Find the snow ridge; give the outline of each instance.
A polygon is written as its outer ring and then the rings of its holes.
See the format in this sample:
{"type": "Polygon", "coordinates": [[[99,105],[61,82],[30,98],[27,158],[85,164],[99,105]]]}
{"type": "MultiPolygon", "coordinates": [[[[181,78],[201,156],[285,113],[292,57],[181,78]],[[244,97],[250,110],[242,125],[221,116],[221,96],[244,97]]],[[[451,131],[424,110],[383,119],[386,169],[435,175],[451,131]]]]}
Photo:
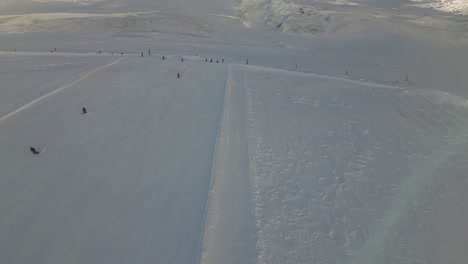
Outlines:
{"type": "Polygon", "coordinates": [[[198,248],[197,264],[203,263],[204,254],[204,249],[206,245],[208,237],[206,237],[206,226],[209,219],[207,218],[209,210],[213,205],[213,196],[216,195],[215,186],[215,169],[218,145],[219,145],[223,121],[226,102],[227,90],[229,89],[231,72],[231,68],[230,63],[227,67],[227,71],[226,84],[225,86],[223,103],[218,127],[217,131],[217,135],[216,139],[213,153],[211,173],[209,186],[208,190],[208,194],[205,206],[204,211],[200,236],[199,249],[198,248]]]}

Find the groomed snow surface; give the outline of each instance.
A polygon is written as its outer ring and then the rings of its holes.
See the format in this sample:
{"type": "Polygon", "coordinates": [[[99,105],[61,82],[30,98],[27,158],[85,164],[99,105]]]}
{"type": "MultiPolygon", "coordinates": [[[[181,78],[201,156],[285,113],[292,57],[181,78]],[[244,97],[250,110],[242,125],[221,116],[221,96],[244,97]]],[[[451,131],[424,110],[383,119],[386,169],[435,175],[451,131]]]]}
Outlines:
{"type": "Polygon", "coordinates": [[[466,21],[460,16],[412,6],[416,2],[395,0],[296,0],[193,1],[112,0],[92,1],[52,0],[4,0],[0,5],[0,264],[100,264],[104,263],[219,264],[417,264],[455,264],[467,262],[468,176],[468,79],[465,71],[468,67],[466,21]],[[38,156],[30,152],[29,147],[42,151],[38,156]]]}
{"type": "Polygon", "coordinates": [[[153,57],[97,55],[46,54],[22,55],[7,52],[1,57],[11,63],[2,65],[2,102],[0,122],[2,165],[0,210],[4,212],[0,222],[0,254],[6,263],[146,263],[155,259],[160,263],[359,263],[456,263],[462,259],[465,233],[464,221],[468,216],[464,187],[468,136],[468,103],[461,98],[444,92],[379,84],[344,76],[330,76],[236,64],[207,63],[201,56],[186,57],[184,63],[179,56],[153,57]],[[27,150],[30,145],[45,153],[35,156],[27,150]],[[431,240],[434,230],[439,230],[437,241],[431,240]],[[88,114],[80,115],[82,105],[88,108],[88,114]],[[52,71],[56,74],[53,82],[47,81],[52,71]]]}
{"type": "Polygon", "coordinates": [[[11,62],[2,66],[2,105],[6,102],[15,102],[3,108],[0,123],[1,182],[0,193],[0,258],[2,263],[147,263],[154,260],[160,263],[193,263],[197,256],[206,197],[209,185],[212,160],[225,88],[225,68],[206,65],[202,68],[169,57],[166,61],[154,58],[96,56],[87,58],[53,57],[48,55],[39,57],[21,56],[1,57],[11,62]],[[46,152],[34,157],[29,151],[29,145],[46,152]],[[41,83],[53,75],[55,80],[48,82],[50,89],[46,89],[41,83]],[[89,114],[81,115],[81,107],[86,107],[89,114]],[[31,71],[17,71],[18,66],[31,71]]]}

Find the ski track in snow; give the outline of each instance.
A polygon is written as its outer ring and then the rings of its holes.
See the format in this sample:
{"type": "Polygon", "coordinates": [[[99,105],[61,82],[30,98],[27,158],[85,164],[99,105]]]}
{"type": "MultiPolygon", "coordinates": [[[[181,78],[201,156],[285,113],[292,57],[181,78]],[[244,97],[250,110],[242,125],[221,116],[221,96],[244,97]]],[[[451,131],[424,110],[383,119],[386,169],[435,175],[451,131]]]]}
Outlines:
{"type": "Polygon", "coordinates": [[[0,118],[0,122],[4,121],[16,114],[30,107],[44,99],[49,97],[62,91],[75,85],[81,81],[94,74],[101,70],[116,64],[123,59],[121,58],[120,58],[110,63],[100,66],[88,72],[78,79],[72,82],[42,96],[32,101],[17,109],[16,110],[9,113],[0,118]]]}
{"type": "MultiPolygon", "coordinates": [[[[372,189],[382,189],[394,196],[397,188],[389,190],[379,185],[395,185],[388,174],[388,180],[392,183],[376,182],[365,178],[377,173],[385,175],[379,168],[387,166],[374,164],[375,156],[384,155],[391,164],[405,168],[405,158],[425,161],[433,146],[423,147],[422,153],[412,153],[404,144],[422,144],[414,136],[416,130],[431,138],[431,134],[459,134],[453,123],[441,125],[438,117],[444,109],[456,113],[458,109],[468,109],[468,103],[462,99],[446,93],[434,91],[404,89],[400,87],[338,77],[245,65],[229,65],[224,105],[213,165],[209,197],[207,203],[202,245],[198,263],[218,263],[222,257],[218,256],[224,240],[230,240],[230,236],[221,237],[224,229],[236,223],[224,217],[231,208],[226,202],[231,192],[249,196],[242,188],[231,183],[231,191],[224,186],[231,180],[240,176],[228,168],[230,163],[237,164],[239,157],[246,154],[233,150],[238,142],[235,117],[233,104],[240,104],[233,96],[234,91],[243,91],[247,105],[247,117],[248,129],[243,132],[248,139],[251,185],[254,204],[253,209],[255,217],[257,242],[255,246],[258,250],[257,263],[307,263],[312,259],[316,263],[332,263],[362,254],[355,251],[372,238],[376,231],[359,224],[363,221],[372,221],[386,198],[373,197],[367,205],[362,204],[365,199],[355,197],[354,192],[368,193],[372,189]],[[359,106],[368,101],[370,106],[378,107],[373,101],[389,97],[382,102],[383,113],[396,122],[403,117],[405,132],[398,132],[399,137],[407,137],[406,132],[411,135],[406,143],[398,143],[395,152],[403,153],[404,159],[392,157],[392,153],[381,153],[386,147],[371,138],[389,129],[388,124],[379,124],[378,110],[371,110],[368,114],[359,106]],[[297,112],[298,116],[290,116],[291,109],[317,109],[320,113],[314,115],[314,120],[323,125],[307,127],[308,122],[304,117],[305,112],[297,112]],[[334,112],[344,111],[345,118],[336,116],[337,122],[318,119],[322,112],[319,107],[325,107],[334,112]],[[309,81],[312,87],[319,85],[319,89],[304,89],[304,82],[295,83],[291,77],[309,81]],[[418,110],[435,105],[447,105],[439,110],[418,110]],[[372,122],[365,122],[366,116],[378,125],[373,128],[367,128],[372,122]],[[322,163],[333,164],[312,172],[322,163]],[[435,128],[449,126],[449,132],[435,128]],[[406,110],[405,105],[415,105],[416,111],[411,107],[406,110]],[[346,213],[336,213],[350,206],[346,213]],[[296,88],[288,89],[282,82],[296,88]],[[348,185],[349,177],[356,181],[348,185]],[[310,128],[313,139],[306,133],[310,128]],[[329,169],[333,177],[327,177],[329,169]],[[331,83],[330,91],[324,92],[331,83]],[[332,245],[336,239],[340,244],[332,245]],[[347,99],[353,93],[359,94],[347,99]],[[317,184],[311,184],[314,178],[317,184]],[[344,127],[340,128],[340,121],[344,127]]],[[[462,138],[447,142],[452,145],[464,142],[462,138]]],[[[395,205],[389,209],[404,211],[403,207],[395,205]]],[[[382,194],[372,191],[369,196],[382,194]]],[[[391,133],[383,137],[393,139],[391,133]]]]}
{"type": "Polygon", "coordinates": [[[199,246],[197,260],[197,264],[203,263],[203,251],[204,244],[208,243],[204,240],[208,239],[205,237],[206,227],[208,220],[207,216],[209,215],[209,208],[213,206],[211,203],[215,203],[217,201],[213,201],[214,195],[216,195],[215,188],[215,165],[216,158],[218,154],[218,149],[222,127],[224,115],[226,100],[229,100],[227,92],[228,89],[230,89],[231,76],[231,72],[230,65],[227,65],[226,76],[226,81],[223,100],[223,103],[218,126],[216,139],[213,153],[211,173],[209,186],[208,191],[207,199],[205,204],[201,230],[199,246]]]}
{"type": "Polygon", "coordinates": [[[222,121],[218,137],[217,146],[213,165],[212,186],[209,197],[207,215],[200,262],[204,264],[216,263],[235,264],[239,263],[252,264],[257,263],[256,243],[257,231],[252,211],[251,194],[251,183],[248,171],[248,160],[245,97],[245,91],[242,86],[242,66],[229,64],[225,98],[222,121]]]}

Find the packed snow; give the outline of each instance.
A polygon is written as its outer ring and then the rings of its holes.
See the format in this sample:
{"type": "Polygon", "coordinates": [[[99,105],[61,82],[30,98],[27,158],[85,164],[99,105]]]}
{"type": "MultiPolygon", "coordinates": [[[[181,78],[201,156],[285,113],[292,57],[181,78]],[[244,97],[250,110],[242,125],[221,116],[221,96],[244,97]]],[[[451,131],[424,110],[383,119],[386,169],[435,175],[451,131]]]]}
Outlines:
{"type": "Polygon", "coordinates": [[[359,0],[191,0],[152,1],[148,0],[19,0],[0,3],[0,247],[0,263],[71,263],[272,264],[299,263],[328,264],[465,263],[467,258],[468,171],[468,77],[468,34],[463,1],[359,0]]]}

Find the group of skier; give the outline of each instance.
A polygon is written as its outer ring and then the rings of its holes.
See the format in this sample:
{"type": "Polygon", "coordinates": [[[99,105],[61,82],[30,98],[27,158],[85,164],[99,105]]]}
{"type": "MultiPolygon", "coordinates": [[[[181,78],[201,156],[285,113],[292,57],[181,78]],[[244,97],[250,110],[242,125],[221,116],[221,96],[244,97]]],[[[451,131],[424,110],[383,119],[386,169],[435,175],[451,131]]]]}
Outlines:
{"type": "MultiPolygon", "coordinates": [[[[215,61],[211,58],[209,61],[211,63],[213,63],[215,61]]],[[[221,61],[221,63],[224,63],[224,58],[222,58],[221,61]]],[[[206,58],[205,57],[205,62],[208,62],[208,59],[206,58]]],[[[216,60],[216,63],[219,63],[219,60],[216,60]]]]}

